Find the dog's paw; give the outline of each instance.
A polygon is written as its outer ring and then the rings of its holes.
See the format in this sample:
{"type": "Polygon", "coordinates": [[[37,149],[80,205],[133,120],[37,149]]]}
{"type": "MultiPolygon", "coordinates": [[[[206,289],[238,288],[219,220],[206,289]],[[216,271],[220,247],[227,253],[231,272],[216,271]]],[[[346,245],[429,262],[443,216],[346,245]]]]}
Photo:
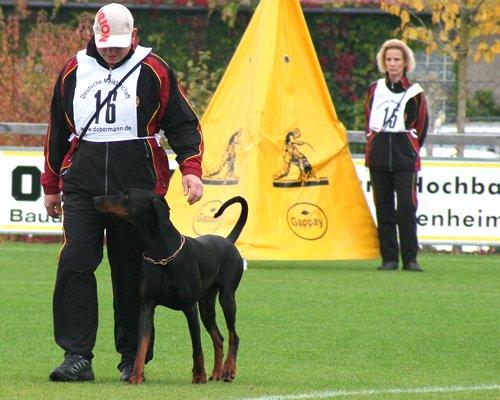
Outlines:
{"type": "Polygon", "coordinates": [[[136,374],[131,376],[128,382],[130,384],[136,385],[138,384],[142,384],[144,381],[144,376],[141,374],[136,374]]]}
{"type": "Polygon", "coordinates": [[[219,381],[223,380],[223,375],[222,371],[216,372],[214,371],[210,377],[209,380],[212,381],[219,381]]]}
{"type": "Polygon", "coordinates": [[[228,371],[224,371],[223,377],[223,381],[226,382],[231,382],[235,379],[236,373],[236,371],[234,370],[226,370],[228,371]]]}
{"type": "Polygon", "coordinates": [[[193,374],[192,384],[206,384],[207,380],[206,376],[203,372],[203,374],[193,374]]]}
{"type": "Polygon", "coordinates": [[[204,367],[202,368],[193,368],[193,374],[192,383],[195,384],[205,384],[207,381],[206,373],[204,367]]]}

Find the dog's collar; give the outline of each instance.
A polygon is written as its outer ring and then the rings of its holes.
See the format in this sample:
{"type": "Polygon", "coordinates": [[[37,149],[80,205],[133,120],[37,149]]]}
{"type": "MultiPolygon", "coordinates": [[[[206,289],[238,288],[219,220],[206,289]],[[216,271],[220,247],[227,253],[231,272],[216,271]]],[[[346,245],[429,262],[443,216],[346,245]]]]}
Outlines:
{"type": "Polygon", "coordinates": [[[185,241],[185,237],[181,234],[181,240],[179,248],[170,256],[159,260],[155,260],[151,258],[147,257],[145,253],[143,253],[143,259],[153,264],[161,265],[165,265],[167,264],[174,259],[175,259],[182,249],[184,245],[185,241]]]}

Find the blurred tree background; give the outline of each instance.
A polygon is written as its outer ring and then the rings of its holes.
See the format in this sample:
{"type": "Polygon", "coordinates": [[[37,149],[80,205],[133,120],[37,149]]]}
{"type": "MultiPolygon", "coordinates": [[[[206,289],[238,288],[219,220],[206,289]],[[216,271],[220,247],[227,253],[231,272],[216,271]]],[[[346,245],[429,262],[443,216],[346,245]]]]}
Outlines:
{"type": "MultiPolygon", "coordinates": [[[[93,17],[97,9],[96,2],[88,3],[84,0],[55,0],[52,7],[46,8],[47,2],[16,0],[10,6],[0,6],[0,73],[3,78],[0,82],[0,121],[46,123],[54,83],[58,73],[68,58],[86,45],[92,34],[93,17]]],[[[151,47],[172,66],[199,116],[202,116],[252,16],[259,0],[141,0],[123,2],[128,4],[135,18],[141,44],[151,47]]],[[[369,83],[379,77],[375,62],[375,55],[384,40],[398,35],[403,24],[401,18],[402,8],[392,9],[393,13],[380,9],[380,0],[335,1],[301,0],[306,20],[329,91],[340,119],[349,130],[364,130],[363,106],[365,93],[369,83]]],[[[425,77],[417,75],[417,80],[423,84],[429,98],[456,105],[457,78],[437,77],[425,70],[425,77]]],[[[495,81],[488,77],[490,86],[472,91],[467,98],[468,115],[500,117],[493,93],[495,81]]],[[[42,145],[41,139],[17,137],[25,145],[42,145]],[[25,142],[39,140],[33,144],[25,142]]],[[[425,45],[417,42],[410,43],[416,54],[425,55],[425,45]]],[[[417,14],[422,22],[432,24],[432,14],[417,14]]],[[[438,103],[433,101],[431,112],[437,115],[438,103]]],[[[5,145],[6,135],[2,135],[0,144],[5,145]]],[[[416,65],[430,65],[426,59],[416,65]]]]}
{"type": "MultiPolygon", "coordinates": [[[[46,123],[53,86],[57,75],[69,56],[85,46],[92,33],[93,16],[96,10],[60,7],[58,2],[53,9],[27,9],[25,1],[17,0],[17,8],[3,8],[0,12],[0,71],[4,79],[0,83],[0,121],[46,123]]],[[[173,67],[199,115],[202,115],[251,18],[256,2],[227,1],[220,0],[205,8],[198,7],[164,10],[149,8],[132,8],[141,44],[150,46],[173,67]]],[[[340,119],[351,129],[363,129],[362,107],[366,86],[377,76],[374,60],[381,38],[389,37],[398,24],[398,19],[388,15],[368,15],[327,12],[312,12],[305,14],[308,25],[324,75],[340,119]]]]}

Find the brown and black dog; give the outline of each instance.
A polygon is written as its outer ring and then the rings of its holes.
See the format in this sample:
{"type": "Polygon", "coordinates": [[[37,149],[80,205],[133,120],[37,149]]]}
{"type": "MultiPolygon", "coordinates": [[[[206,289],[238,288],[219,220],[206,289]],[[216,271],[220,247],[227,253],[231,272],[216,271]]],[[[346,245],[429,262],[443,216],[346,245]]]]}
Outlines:
{"type": "Polygon", "coordinates": [[[95,197],[94,200],[97,210],[127,220],[137,227],[143,242],[143,270],[140,286],[141,306],[139,326],[138,347],[134,365],[134,371],[128,383],[139,384],[144,380],[144,367],[147,350],[151,340],[154,310],[157,305],[162,305],[175,310],[180,310],[185,314],[190,332],[193,350],[193,383],[206,383],[207,379],[205,370],[198,315],[198,306],[202,321],[213,342],[214,350],[214,365],[210,380],[233,381],[236,373],[236,361],[239,339],[235,329],[236,307],[235,294],[243,273],[243,260],[234,243],[240,234],[246,222],[248,214],[248,203],[241,197],[234,197],[223,204],[213,217],[219,217],[227,207],[235,203],[241,204],[241,213],[235,226],[226,238],[215,235],[204,235],[197,238],[184,237],[171,223],[169,207],[165,199],[152,192],[139,189],[130,189],[121,194],[95,197]],[[217,294],[223,311],[229,335],[228,353],[224,363],[223,337],[217,325],[215,306],[217,294]]]}

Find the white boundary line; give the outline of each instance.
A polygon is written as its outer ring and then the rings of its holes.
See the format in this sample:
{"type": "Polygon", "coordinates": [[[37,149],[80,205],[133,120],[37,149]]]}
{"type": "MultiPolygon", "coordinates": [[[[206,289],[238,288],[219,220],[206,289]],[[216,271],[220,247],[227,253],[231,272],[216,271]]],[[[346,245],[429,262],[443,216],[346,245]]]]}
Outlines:
{"type": "Polygon", "coordinates": [[[345,397],[352,396],[365,396],[387,394],[401,394],[436,393],[443,392],[441,393],[462,392],[477,391],[500,390],[500,384],[483,384],[485,385],[465,386],[426,387],[416,388],[403,388],[381,389],[377,390],[373,389],[346,391],[348,390],[342,390],[328,391],[282,395],[273,395],[257,397],[240,398],[237,400],[291,400],[314,399],[324,399],[345,397]]]}

